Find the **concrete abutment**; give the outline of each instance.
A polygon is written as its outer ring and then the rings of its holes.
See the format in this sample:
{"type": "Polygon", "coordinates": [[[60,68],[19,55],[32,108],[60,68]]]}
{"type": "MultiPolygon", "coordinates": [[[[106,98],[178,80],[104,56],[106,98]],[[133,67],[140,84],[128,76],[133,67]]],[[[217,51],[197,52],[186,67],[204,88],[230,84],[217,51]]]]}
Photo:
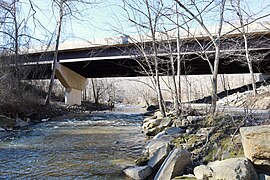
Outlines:
{"type": "Polygon", "coordinates": [[[86,87],[88,83],[88,79],[75,72],[64,66],[59,63],[57,63],[56,66],[56,76],[64,87],[65,87],[65,104],[69,105],[73,105],[78,104],[76,105],[81,105],[82,95],[82,89],[83,91],[86,87]]]}

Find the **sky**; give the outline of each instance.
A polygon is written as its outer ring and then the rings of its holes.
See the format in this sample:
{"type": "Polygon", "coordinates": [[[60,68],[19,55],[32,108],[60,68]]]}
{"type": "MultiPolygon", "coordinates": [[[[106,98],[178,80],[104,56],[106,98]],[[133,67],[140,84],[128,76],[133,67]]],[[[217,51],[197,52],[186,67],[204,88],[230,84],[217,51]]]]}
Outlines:
{"type": "MultiPolygon", "coordinates": [[[[78,10],[79,9],[80,13],[74,13],[74,17],[66,16],[62,28],[61,37],[62,41],[72,41],[97,39],[109,37],[114,36],[118,36],[119,34],[115,29],[119,30],[120,24],[124,24],[121,19],[125,13],[121,7],[122,0],[112,0],[108,1],[105,1],[96,5],[91,6],[77,5],[78,10]]],[[[44,27],[40,26],[39,23],[30,20],[28,25],[36,30],[31,30],[35,37],[45,38],[50,38],[51,34],[55,31],[57,18],[58,9],[52,7],[51,2],[42,0],[35,0],[35,4],[39,8],[35,8],[36,12],[35,16],[40,22],[44,27]],[[37,26],[37,28],[33,28],[37,26]]],[[[28,13],[25,9],[29,9],[28,0],[21,0],[24,14],[21,16],[25,17],[28,13]]]]}
{"type": "MultiPolygon", "coordinates": [[[[103,2],[96,5],[91,6],[79,4],[75,4],[79,12],[75,13],[73,17],[67,16],[64,20],[61,35],[61,42],[71,41],[89,41],[96,39],[105,38],[115,36],[122,36],[119,32],[125,31],[126,34],[133,34],[137,33],[135,28],[130,25],[126,16],[126,13],[123,9],[123,4],[122,0],[99,0],[103,2]]],[[[43,39],[46,43],[51,40],[54,42],[54,38],[53,33],[55,32],[58,12],[58,9],[52,5],[50,0],[32,0],[35,11],[27,11],[30,9],[29,0],[20,0],[21,8],[20,15],[21,20],[30,16],[36,19],[30,18],[27,23],[30,34],[39,39],[43,39]]],[[[270,13],[268,5],[270,0],[246,0],[244,4],[247,11],[257,12],[262,9],[266,13],[270,13]]],[[[211,23],[215,23],[213,19],[215,16],[205,18],[211,23]]],[[[169,3],[173,2],[173,0],[163,0],[164,2],[169,3]]],[[[39,42],[32,40],[32,44],[34,45],[39,42]]],[[[229,13],[227,18],[230,19],[230,15],[229,13]]],[[[253,19],[256,15],[255,13],[254,15],[253,19]]],[[[141,9],[142,11],[146,10],[141,9]]]]}

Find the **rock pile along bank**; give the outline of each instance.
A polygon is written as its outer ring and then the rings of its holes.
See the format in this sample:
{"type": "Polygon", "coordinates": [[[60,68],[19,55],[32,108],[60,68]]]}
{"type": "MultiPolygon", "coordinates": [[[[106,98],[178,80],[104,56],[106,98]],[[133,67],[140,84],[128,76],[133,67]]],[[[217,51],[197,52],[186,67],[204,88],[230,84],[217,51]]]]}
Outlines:
{"type": "Polygon", "coordinates": [[[160,113],[155,113],[153,116],[145,118],[142,125],[144,133],[151,138],[143,148],[141,157],[135,161],[135,165],[124,170],[126,175],[134,179],[153,179],[157,180],[184,179],[199,179],[203,180],[212,179],[243,179],[247,180],[266,179],[270,179],[270,123],[269,119],[263,121],[259,121],[255,119],[251,120],[246,117],[221,114],[213,118],[194,112],[191,114],[187,112],[185,116],[177,117],[172,113],[167,114],[167,117],[162,118],[160,113]]]}

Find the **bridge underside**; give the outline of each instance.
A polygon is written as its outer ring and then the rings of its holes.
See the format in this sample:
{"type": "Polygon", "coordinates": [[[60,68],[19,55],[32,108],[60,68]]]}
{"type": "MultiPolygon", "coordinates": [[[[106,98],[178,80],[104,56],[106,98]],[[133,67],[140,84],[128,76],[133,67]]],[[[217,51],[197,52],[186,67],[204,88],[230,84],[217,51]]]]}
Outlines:
{"type": "MultiPolygon", "coordinates": [[[[110,60],[103,59],[105,60],[84,61],[74,62],[67,62],[59,63],[86,78],[93,78],[116,77],[128,77],[145,76],[150,75],[142,70],[142,68],[136,60],[132,59],[120,59],[110,60]]],[[[208,62],[202,59],[195,55],[190,55],[181,61],[181,74],[186,75],[196,75],[211,74],[208,62]]],[[[232,74],[249,73],[246,63],[242,63],[238,61],[234,61],[233,57],[220,58],[219,74],[232,74]]],[[[28,77],[30,79],[49,79],[51,72],[51,64],[41,64],[37,66],[28,66],[27,68],[32,69],[28,77]]],[[[255,62],[253,67],[255,73],[261,73],[270,74],[270,57],[269,55],[259,62],[255,62]]],[[[168,58],[163,57],[161,60],[160,71],[161,75],[172,75],[170,64],[170,62],[168,58]]],[[[148,72],[149,68],[144,64],[144,67],[148,72]]],[[[212,64],[214,59],[210,59],[212,64]]],[[[175,66],[176,69],[176,63],[175,66]]]]}
{"type": "MultiPolygon", "coordinates": [[[[68,93],[74,94],[74,100],[80,95],[81,87],[86,84],[86,78],[122,77],[150,76],[149,72],[154,72],[154,63],[152,55],[154,52],[152,46],[152,42],[148,41],[143,43],[136,43],[118,44],[110,46],[106,45],[84,47],[80,48],[60,50],[58,54],[59,61],[58,78],[63,81],[68,93]],[[84,79],[77,85],[77,80],[72,80],[73,76],[77,79],[84,79]],[[148,63],[144,57],[143,55],[147,55],[148,63]]],[[[206,37],[196,38],[196,40],[192,38],[183,39],[177,45],[176,39],[171,40],[171,48],[169,48],[167,41],[160,41],[157,45],[158,62],[160,75],[172,75],[170,57],[172,54],[175,61],[179,44],[181,54],[181,75],[197,75],[212,74],[209,64],[214,64],[215,53],[215,49],[210,39],[206,37]],[[208,58],[209,61],[204,60],[200,57],[208,58]]],[[[219,68],[219,74],[236,74],[249,73],[245,58],[245,47],[241,35],[234,35],[224,36],[221,40],[221,47],[220,45],[221,54],[219,68]]],[[[253,67],[254,73],[270,74],[270,32],[259,34],[254,33],[249,37],[248,44],[250,58],[253,62],[253,67]]],[[[47,51],[19,55],[24,65],[20,68],[26,69],[29,73],[27,79],[49,79],[52,67],[53,51],[47,51]]],[[[176,61],[174,64],[176,70],[176,61]]]]}

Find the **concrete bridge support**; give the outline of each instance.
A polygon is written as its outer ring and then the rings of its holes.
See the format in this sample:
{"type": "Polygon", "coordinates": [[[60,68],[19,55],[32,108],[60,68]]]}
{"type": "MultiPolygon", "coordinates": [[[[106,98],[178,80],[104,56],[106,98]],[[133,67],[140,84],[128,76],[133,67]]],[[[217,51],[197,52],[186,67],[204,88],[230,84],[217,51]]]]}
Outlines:
{"type": "Polygon", "coordinates": [[[57,63],[56,66],[56,76],[64,87],[65,87],[65,104],[72,105],[76,105],[74,104],[81,105],[82,97],[82,89],[83,91],[86,87],[88,83],[88,79],[75,72],[64,66],[59,63],[57,63]]]}

